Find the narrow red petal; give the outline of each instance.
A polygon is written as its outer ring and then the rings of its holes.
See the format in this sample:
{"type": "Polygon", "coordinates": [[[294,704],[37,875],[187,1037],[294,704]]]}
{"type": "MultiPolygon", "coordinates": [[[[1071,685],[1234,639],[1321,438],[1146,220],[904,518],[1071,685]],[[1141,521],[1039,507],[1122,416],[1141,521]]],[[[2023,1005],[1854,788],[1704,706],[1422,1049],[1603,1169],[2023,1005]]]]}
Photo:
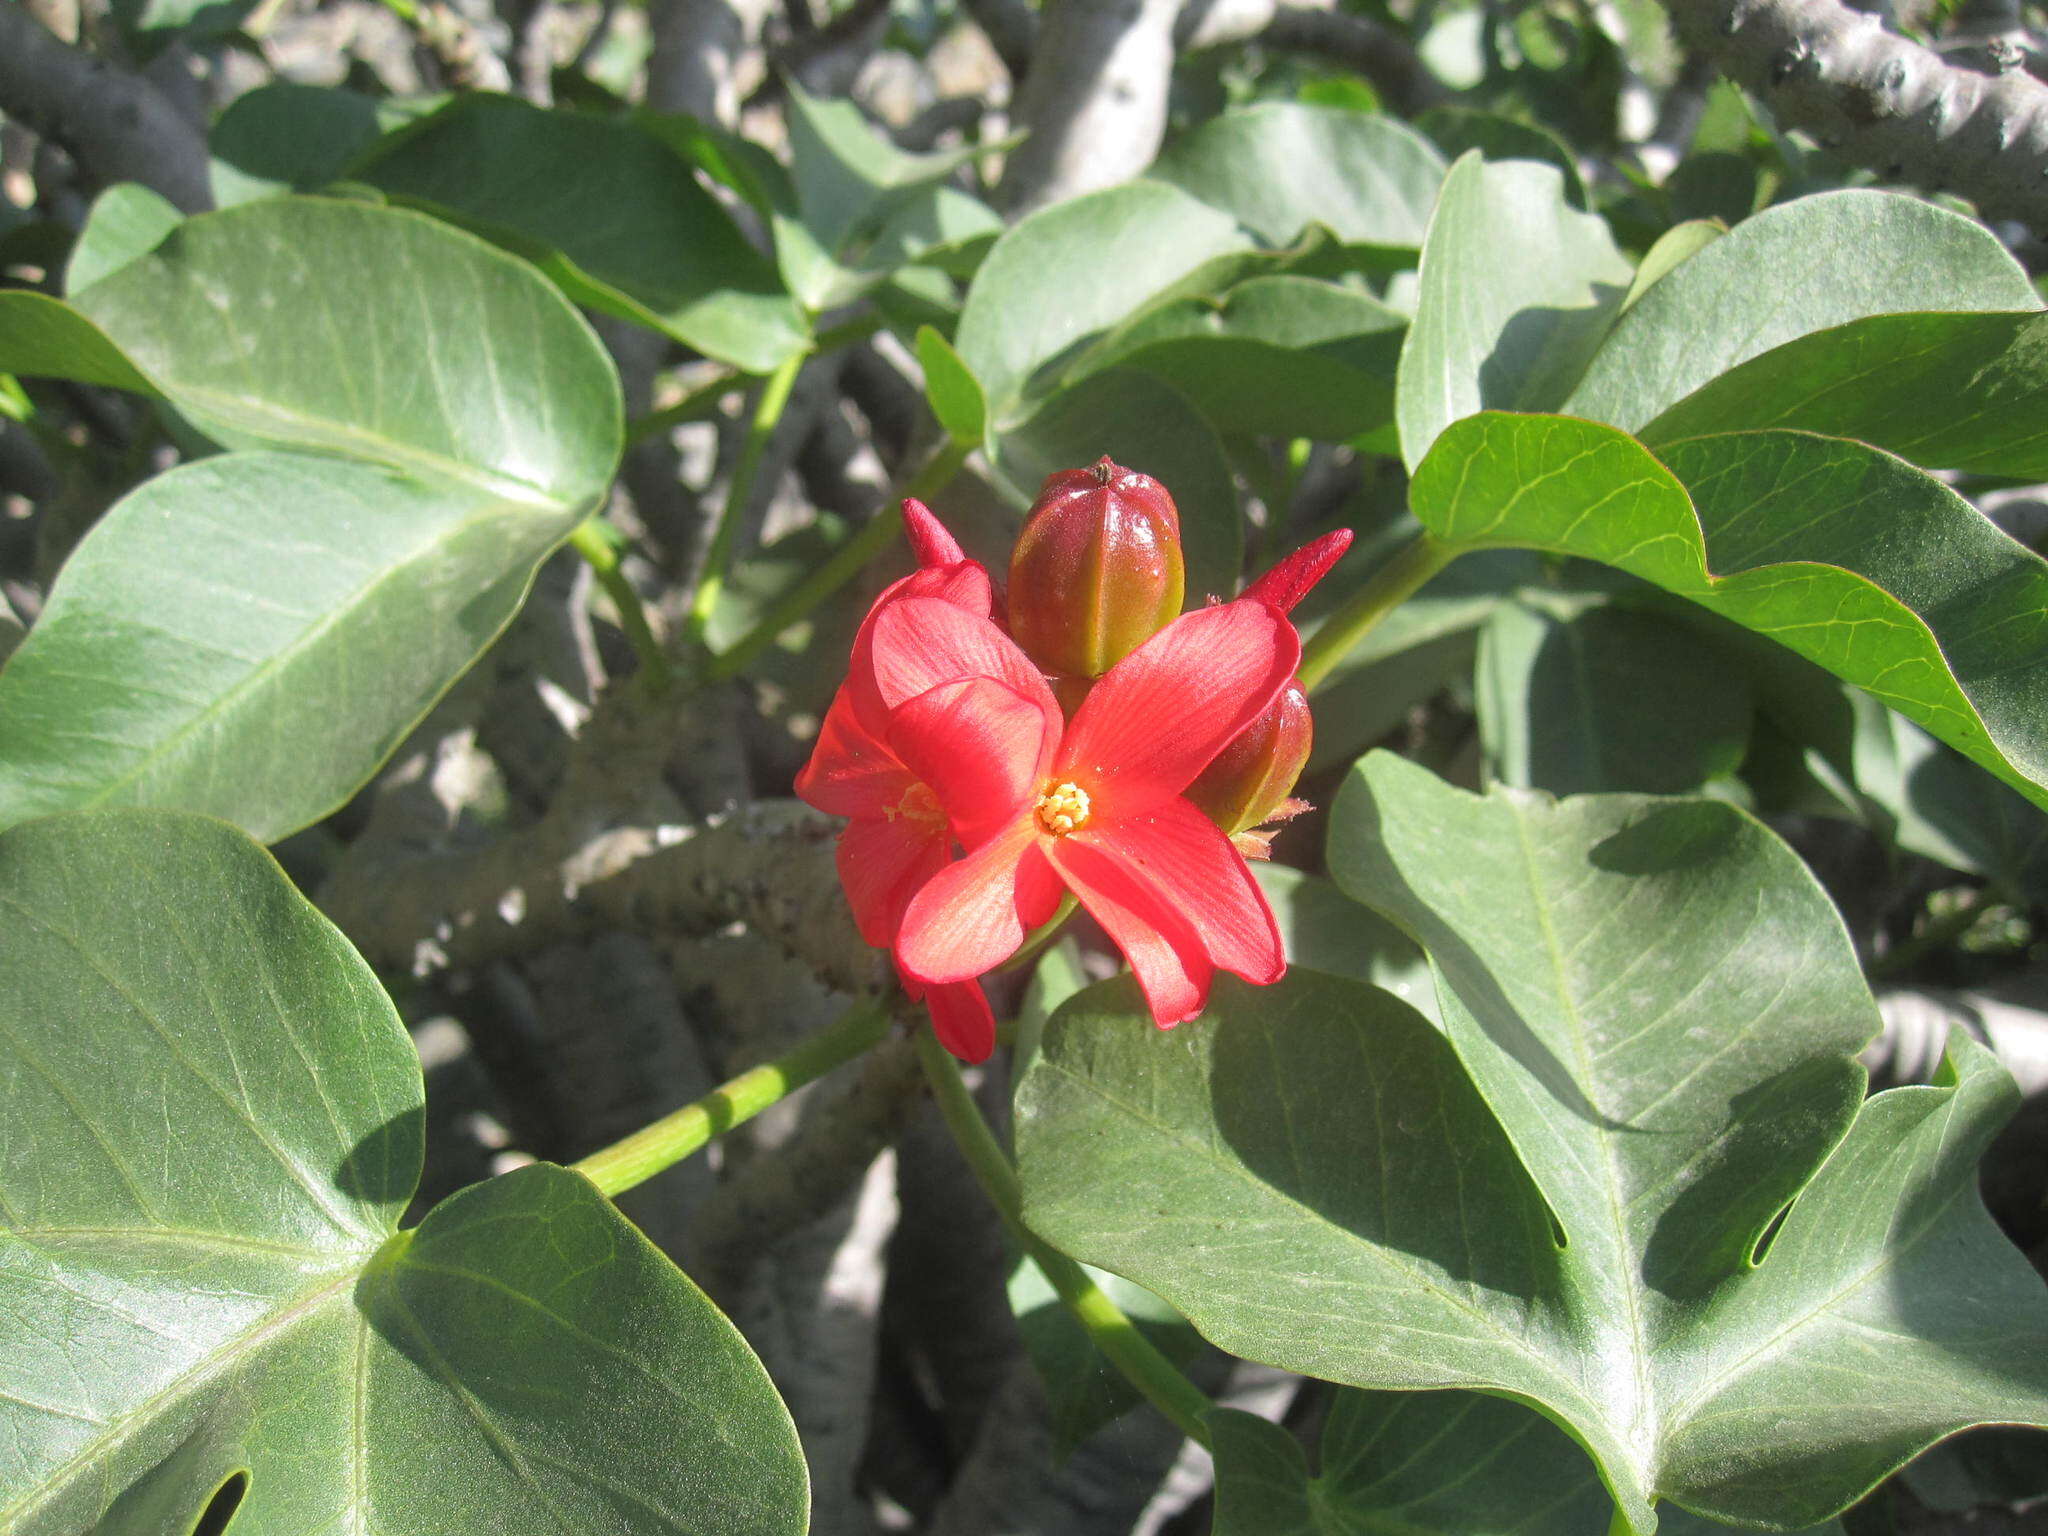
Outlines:
{"type": "Polygon", "coordinates": [[[1354,538],[1350,529],[1339,529],[1310,542],[1285,557],[1244,591],[1243,598],[1264,602],[1284,614],[1290,612],[1329,571],[1348,549],[1354,538]]]}
{"type": "Polygon", "coordinates": [[[895,957],[899,967],[913,979],[928,986],[967,981],[1003,963],[1021,944],[1027,928],[1018,910],[1019,863],[1037,834],[1028,816],[937,873],[923,885],[909,905],[896,939],[895,957]]]}
{"type": "Polygon", "coordinates": [[[881,817],[898,805],[915,780],[890,749],[867,730],[856,715],[849,691],[843,687],[832,703],[810,758],[795,780],[795,794],[806,803],[829,814],[852,817],[881,817]]]}
{"type": "Polygon", "coordinates": [[[1227,743],[1268,706],[1298,668],[1301,642],[1289,622],[1267,603],[1242,600],[1184,614],[1107,672],[1092,688],[1065,734],[1053,776],[1072,779],[1100,802],[1102,810],[1122,819],[1180,793],[1227,743]]]}
{"type": "Polygon", "coordinates": [[[1262,986],[1279,980],[1285,969],[1284,951],[1274,914],[1245,862],[1226,835],[1183,798],[1162,803],[1138,818],[1097,820],[1069,838],[1101,851],[1153,894],[1153,909],[1174,912],[1186,922],[1214,965],[1262,986]]]}
{"type": "Polygon", "coordinates": [[[1031,810],[1058,742],[1063,723],[1057,706],[1042,686],[1037,700],[990,678],[974,677],[942,684],[903,703],[892,713],[888,742],[910,773],[928,785],[948,817],[954,837],[971,850],[1031,810]]]}
{"type": "Polygon", "coordinates": [[[922,502],[914,498],[905,498],[901,507],[906,536],[920,567],[930,568],[968,563],[964,552],[949,532],[922,502]]]}
{"type": "Polygon", "coordinates": [[[1155,891],[1133,878],[1119,861],[1074,835],[1052,840],[1048,857],[1089,914],[1097,920],[1129,961],[1156,1023],[1163,1029],[1196,1017],[1205,1005],[1215,969],[1191,927],[1171,906],[1161,906],[1155,891]]]}
{"type": "Polygon", "coordinates": [[[880,949],[893,944],[907,906],[920,888],[947,865],[951,841],[942,828],[901,817],[891,820],[855,819],[843,830],[835,849],[835,861],[841,882],[864,942],[880,949]]]}
{"type": "Polygon", "coordinates": [[[925,990],[924,1001],[940,1044],[955,1057],[968,1064],[982,1063],[993,1053],[996,1037],[996,1026],[992,1010],[978,981],[932,986],[925,990]]]}
{"type": "Polygon", "coordinates": [[[1031,698],[1052,698],[1041,674],[1012,640],[993,623],[943,600],[911,597],[893,602],[876,614],[872,632],[871,669],[876,695],[888,711],[939,685],[971,677],[995,678],[1031,698]]]}

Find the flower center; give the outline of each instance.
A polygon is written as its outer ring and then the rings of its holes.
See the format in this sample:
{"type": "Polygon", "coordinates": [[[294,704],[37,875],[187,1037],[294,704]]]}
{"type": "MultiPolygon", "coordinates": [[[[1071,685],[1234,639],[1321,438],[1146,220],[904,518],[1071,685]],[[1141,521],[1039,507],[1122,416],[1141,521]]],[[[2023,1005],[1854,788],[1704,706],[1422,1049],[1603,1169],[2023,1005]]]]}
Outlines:
{"type": "Polygon", "coordinates": [[[912,784],[904,793],[896,806],[884,810],[885,819],[894,822],[899,816],[910,821],[936,826],[945,826],[946,817],[933,791],[923,781],[912,784]]]}
{"type": "Polygon", "coordinates": [[[1063,782],[1041,795],[1036,808],[1036,815],[1041,828],[1056,836],[1075,831],[1087,824],[1091,809],[1088,793],[1072,782],[1063,782]]]}

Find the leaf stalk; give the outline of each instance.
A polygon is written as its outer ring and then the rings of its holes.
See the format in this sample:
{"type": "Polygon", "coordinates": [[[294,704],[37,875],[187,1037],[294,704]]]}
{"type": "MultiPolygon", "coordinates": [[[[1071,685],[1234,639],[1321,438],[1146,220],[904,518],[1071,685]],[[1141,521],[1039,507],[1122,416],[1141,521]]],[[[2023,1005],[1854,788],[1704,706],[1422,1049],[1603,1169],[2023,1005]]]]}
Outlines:
{"type": "Polygon", "coordinates": [[[916,1040],[919,1057],[945,1122],[982,1187],[1016,1241],[1039,1269],[1103,1355],[1185,1435],[1207,1448],[1211,1443],[1206,1418],[1215,1404],[1147,1339],[1077,1262],[1040,1240],[1022,1222],[1022,1189],[1014,1169],[960,1075],[958,1064],[928,1029],[920,1028],[916,1040]]]}
{"type": "Polygon", "coordinates": [[[808,1038],[782,1057],[742,1073],[709,1094],[571,1165],[608,1197],[616,1197],[693,1154],[717,1136],[749,1120],[799,1088],[878,1045],[888,1034],[891,1014],[886,1003],[877,998],[858,1005],[832,1025],[808,1038]]]}

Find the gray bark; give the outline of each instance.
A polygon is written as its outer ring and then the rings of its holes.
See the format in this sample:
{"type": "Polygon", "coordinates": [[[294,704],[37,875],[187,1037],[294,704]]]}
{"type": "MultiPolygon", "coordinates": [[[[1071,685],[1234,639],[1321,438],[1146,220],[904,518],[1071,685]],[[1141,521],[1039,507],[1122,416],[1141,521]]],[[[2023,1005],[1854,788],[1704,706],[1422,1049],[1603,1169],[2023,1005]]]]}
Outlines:
{"type": "Polygon", "coordinates": [[[1017,121],[1030,135],[1008,161],[999,194],[1013,215],[1126,181],[1142,172],[1156,156],[1164,130],[1179,0],[1049,0],[1018,106],[1017,121]]]}
{"type": "Polygon", "coordinates": [[[1927,189],[1952,191],[1972,199],[1986,217],[2019,219],[2033,232],[2048,232],[2048,88],[2016,66],[1994,75],[1955,67],[1929,49],[1883,30],[1875,19],[1828,0],[1668,0],[1675,26],[1687,46],[1713,57],[1724,73],[1758,95],[1784,127],[1804,129],[1845,160],[1927,189]]]}
{"type": "Polygon", "coordinates": [[[212,207],[206,148],[202,134],[163,93],[144,80],[61,41],[18,5],[0,5],[0,110],[65,148],[88,178],[103,186],[127,179],[147,185],[190,214],[212,207]]]}
{"type": "Polygon", "coordinates": [[[729,127],[737,124],[741,100],[757,81],[748,75],[749,55],[757,46],[763,21],[772,7],[771,0],[653,0],[648,11],[654,46],[647,66],[646,105],[657,111],[686,113],[703,121],[729,127]]]}

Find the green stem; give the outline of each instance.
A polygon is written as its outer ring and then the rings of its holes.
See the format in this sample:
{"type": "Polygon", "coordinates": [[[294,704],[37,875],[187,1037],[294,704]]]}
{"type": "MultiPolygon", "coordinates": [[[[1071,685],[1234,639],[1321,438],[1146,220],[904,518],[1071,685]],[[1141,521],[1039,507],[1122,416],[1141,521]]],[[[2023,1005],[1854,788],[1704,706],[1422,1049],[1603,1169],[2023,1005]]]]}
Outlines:
{"type": "Polygon", "coordinates": [[[1141,1333],[1076,1262],[1043,1242],[1022,1225],[1022,1191],[1016,1173],[961,1078],[957,1064],[928,1029],[919,1028],[917,1050],[945,1122],[982,1187],[1017,1241],[1041,1270],[1100,1351],[1182,1432],[1206,1447],[1210,1443],[1205,1418],[1215,1405],[1141,1333]]]}
{"type": "Polygon", "coordinates": [[[692,646],[701,644],[722,590],[726,572],[751,493],[761,457],[786,406],[795,380],[809,352],[798,351],[782,362],[763,384],[729,485],[726,503],[719,519],[685,623],[685,638],[692,646]]]}
{"type": "Polygon", "coordinates": [[[591,568],[596,579],[612,599],[626,633],[640,661],[648,687],[656,694],[664,693],[673,681],[673,671],[650,625],[639,596],[624,573],[618,549],[601,517],[594,515],[580,523],[571,534],[569,543],[591,568]]]}
{"type": "Polygon", "coordinates": [[[21,424],[29,424],[35,413],[33,404],[22,385],[13,375],[0,373],[0,415],[21,424]]]}
{"type": "MultiPolygon", "coordinates": [[[[900,501],[893,499],[820,567],[779,600],[747,635],[711,659],[704,672],[709,681],[730,680],[773,643],[778,635],[813,612],[892,544],[901,527],[900,501]]],[[[970,451],[970,446],[949,441],[903,489],[903,496],[922,499],[945,487],[958,472],[970,451]]]]}
{"type": "Polygon", "coordinates": [[[1383,564],[1357,592],[1323,622],[1306,644],[1298,675],[1304,686],[1312,692],[1346,654],[1365,638],[1383,619],[1445,567],[1461,551],[1441,544],[1425,530],[1383,564]]]}
{"type": "Polygon", "coordinates": [[[1052,917],[1029,935],[1011,957],[996,968],[997,973],[1006,974],[1024,969],[1034,962],[1046,947],[1056,939],[1078,908],[1078,898],[1069,890],[1063,896],[1052,917]]]}
{"type": "Polygon", "coordinates": [[[629,422],[625,432],[625,441],[630,444],[687,422],[706,419],[716,414],[720,402],[728,395],[749,385],[750,376],[733,370],[713,379],[686,394],[682,400],[629,422]]]}
{"type": "Polygon", "coordinates": [[[714,1137],[754,1117],[799,1088],[879,1044],[888,1034],[891,1014],[885,1001],[875,1000],[857,1006],[830,1027],[809,1038],[781,1058],[741,1074],[709,1094],[570,1166],[590,1179],[604,1195],[614,1198],[694,1153],[714,1137]]]}

